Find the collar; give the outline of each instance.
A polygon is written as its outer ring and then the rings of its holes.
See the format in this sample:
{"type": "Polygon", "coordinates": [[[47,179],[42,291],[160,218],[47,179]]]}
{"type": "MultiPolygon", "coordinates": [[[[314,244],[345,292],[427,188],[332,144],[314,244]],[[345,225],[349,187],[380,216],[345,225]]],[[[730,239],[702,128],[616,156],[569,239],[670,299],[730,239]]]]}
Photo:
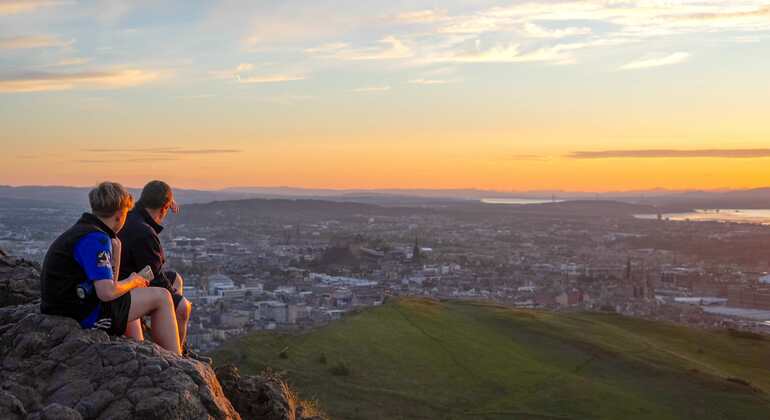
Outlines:
{"type": "Polygon", "coordinates": [[[164,227],[156,222],[150,215],[146,208],[138,203],[132,211],[136,211],[144,220],[146,223],[152,227],[156,234],[160,234],[164,227]]]}
{"type": "Polygon", "coordinates": [[[83,214],[77,223],[90,224],[95,226],[107,234],[111,238],[115,238],[116,236],[115,232],[105,224],[97,217],[90,213],[83,213],[83,214]]]}

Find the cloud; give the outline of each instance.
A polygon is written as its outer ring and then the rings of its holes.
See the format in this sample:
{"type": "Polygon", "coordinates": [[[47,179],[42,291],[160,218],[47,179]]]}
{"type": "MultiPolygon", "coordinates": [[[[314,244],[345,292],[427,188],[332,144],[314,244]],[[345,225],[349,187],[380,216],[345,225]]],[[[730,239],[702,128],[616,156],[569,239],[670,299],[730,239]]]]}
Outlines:
{"type": "Polygon", "coordinates": [[[447,10],[441,10],[427,9],[425,10],[420,10],[400,13],[395,18],[396,22],[407,23],[430,23],[445,20],[447,17],[447,10]]]}
{"type": "Polygon", "coordinates": [[[650,57],[635,60],[619,67],[619,70],[631,70],[652,68],[677,64],[685,62],[690,56],[690,54],[686,52],[677,52],[666,55],[650,57]]]}
{"type": "Polygon", "coordinates": [[[145,154],[176,155],[188,155],[211,154],[227,154],[240,153],[243,151],[238,149],[216,148],[190,149],[184,149],[176,147],[161,147],[157,148],[147,148],[125,149],[118,148],[114,149],[97,148],[83,149],[84,152],[99,153],[123,153],[132,154],[136,153],[145,154]]]}
{"type": "Polygon", "coordinates": [[[73,162],[77,163],[88,164],[103,164],[126,163],[139,163],[146,164],[161,161],[169,161],[180,160],[175,157],[167,157],[149,156],[142,158],[111,159],[84,159],[74,160],[73,162]]]}
{"type": "Polygon", "coordinates": [[[390,86],[370,86],[368,87],[364,87],[358,88],[353,90],[353,92],[361,93],[382,92],[391,90],[390,86]]]}
{"type": "Polygon", "coordinates": [[[78,57],[74,57],[76,58],[63,59],[52,65],[53,66],[72,66],[84,64],[90,62],[90,59],[78,57]]]}
{"type": "Polygon", "coordinates": [[[527,22],[523,28],[525,34],[530,37],[537,38],[550,38],[555,39],[573,36],[587,35],[592,33],[592,29],[588,27],[570,27],[553,29],[547,28],[531,22],[527,22]]]}
{"type": "Polygon", "coordinates": [[[348,43],[338,43],[326,44],[315,48],[305,49],[306,53],[313,54],[328,58],[334,58],[342,60],[388,60],[406,58],[410,57],[414,55],[413,51],[398,38],[392,35],[379,40],[377,46],[358,48],[352,48],[348,43]]]}
{"type": "Polygon", "coordinates": [[[31,12],[44,7],[53,6],[63,4],[70,4],[73,2],[65,1],[28,0],[0,0],[0,16],[7,15],[12,15],[22,13],[31,12]]]}
{"type": "Polygon", "coordinates": [[[597,159],[620,158],[765,158],[770,157],[770,149],[706,149],[686,150],[664,149],[648,149],[646,150],[616,150],[594,151],[578,151],[570,153],[566,157],[573,159],[597,159]]]}
{"type": "Polygon", "coordinates": [[[411,84],[426,85],[438,85],[455,83],[458,81],[454,80],[434,79],[426,79],[421,78],[417,79],[412,79],[407,82],[411,84]]]}
{"type": "Polygon", "coordinates": [[[307,76],[300,74],[284,74],[280,73],[266,74],[254,71],[255,67],[252,63],[241,63],[234,69],[213,71],[209,73],[217,79],[232,79],[239,83],[249,84],[264,83],[274,83],[301,80],[305,80],[307,76]]]}
{"type": "Polygon", "coordinates": [[[580,48],[576,45],[570,44],[556,45],[549,47],[545,47],[523,52],[520,44],[499,45],[499,44],[486,49],[481,49],[477,47],[474,49],[427,57],[428,62],[484,63],[515,63],[538,62],[548,62],[562,64],[570,64],[575,62],[575,58],[570,55],[569,51],[580,48]]]}
{"type": "Polygon", "coordinates": [[[60,47],[67,46],[73,44],[75,40],[63,40],[57,37],[41,35],[35,36],[20,36],[5,38],[0,38],[0,49],[24,49],[37,48],[60,47]]]}
{"type": "Polygon", "coordinates": [[[247,76],[243,77],[239,75],[236,76],[236,80],[240,83],[250,84],[257,83],[273,83],[291,81],[304,80],[307,78],[302,75],[280,74],[273,74],[269,75],[255,75],[247,76]]]}
{"type": "Polygon", "coordinates": [[[33,92],[67,90],[77,88],[108,89],[113,88],[122,88],[140,85],[156,80],[159,76],[158,72],[135,69],[100,71],[68,73],[30,73],[14,76],[0,77],[0,93],[19,92],[33,92]]]}

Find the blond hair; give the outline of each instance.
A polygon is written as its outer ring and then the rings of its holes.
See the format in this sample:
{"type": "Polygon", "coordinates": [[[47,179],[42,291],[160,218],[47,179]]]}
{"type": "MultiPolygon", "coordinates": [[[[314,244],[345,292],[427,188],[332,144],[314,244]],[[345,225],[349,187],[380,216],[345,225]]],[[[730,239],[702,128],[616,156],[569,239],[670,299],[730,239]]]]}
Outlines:
{"type": "Polygon", "coordinates": [[[91,208],[94,215],[101,217],[108,217],[113,215],[120,210],[125,209],[131,209],[133,206],[133,198],[130,194],[121,184],[114,182],[102,182],[89,192],[89,199],[91,208]]]}

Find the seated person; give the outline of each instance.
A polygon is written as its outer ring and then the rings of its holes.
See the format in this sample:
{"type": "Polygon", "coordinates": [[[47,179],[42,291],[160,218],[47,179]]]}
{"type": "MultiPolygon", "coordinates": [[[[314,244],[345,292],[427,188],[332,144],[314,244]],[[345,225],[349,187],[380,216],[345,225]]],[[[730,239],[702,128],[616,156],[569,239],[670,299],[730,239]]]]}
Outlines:
{"type": "Polygon", "coordinates": [[[176,354],[181,353],[176,320],[171,296],[167,290],[160,288],[148,287],[148,280],[133,272],[123,280],[118,280],[120,262],[121,244],[115,234],[124,226],[128,211],[133,207],[133,198],[119,183],[103,182],[89,192],[91,213],[84,213],[78,222],[57,238],[49,248],[43,263],[41,275],[41,313],[75,318],[83,328],[96,328],[105,330],[110,335],[124,335],[143,340],[140,318],[148,314],[152,319],[154,341],[162,347],[176,354]]]}
{"type": "Polygon", "coordinates": [[[179,273],[164,269],[166,259],[159,235],[163,229],[162,224],[170,212],[176,213],[178,210],[171,187],[166,182],[155,180],[147,183],[142,190],[140,198],[136,205],[128,214],[125,226],[118,235],[123,245],[121,256],[120,276],[124,277],[133,272],[138,272],[146,266],[150,266],[155,278],[150,282],[150,287],[160,287],[166,289],[171,294],[175,310],[180,341],[184,354],[198,358],[186,345],[187,330],[192,308],[191,302],[183,296],[183,278],[179,273]]]}

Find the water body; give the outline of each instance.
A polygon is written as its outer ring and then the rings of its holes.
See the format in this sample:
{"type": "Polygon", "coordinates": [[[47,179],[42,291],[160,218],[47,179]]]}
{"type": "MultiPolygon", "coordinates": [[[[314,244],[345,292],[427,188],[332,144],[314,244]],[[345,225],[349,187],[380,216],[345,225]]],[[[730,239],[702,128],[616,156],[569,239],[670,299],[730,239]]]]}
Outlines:
{"type": "Polygon", "coordinates": [[[510,198],[485,198],[480,201],[486,204],[497,204],[518,205],[535,204],[539,204],[555,202],[561,202],[565,200],[539,199],[510,198]]]}
{"type": "MultiPolygon", "coordinates": [[[[674,213],[665,213],[661,215],[663,219],[678,221],[708,221],[757,224],[770,225],[770,209],[700,209],[692,212],[674,213]]],[[[656,219],[658,214],[639,214],[634,217],[642,219],[656,219]]]]}

